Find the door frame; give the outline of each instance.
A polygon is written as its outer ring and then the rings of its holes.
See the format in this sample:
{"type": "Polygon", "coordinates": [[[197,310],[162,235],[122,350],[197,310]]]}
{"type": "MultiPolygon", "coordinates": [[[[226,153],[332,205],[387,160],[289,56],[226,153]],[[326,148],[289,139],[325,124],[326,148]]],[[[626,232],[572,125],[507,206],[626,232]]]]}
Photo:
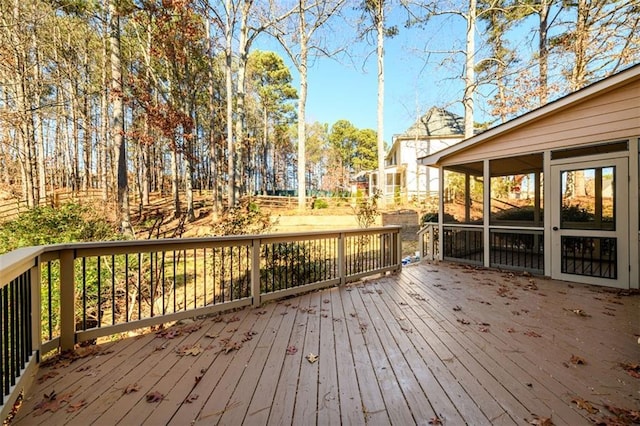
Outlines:
{"type": "Polygon", "coordinates": [[[577,157],[553,161],[550,162],[551,180],[550,202],[551,216],[551,222],[548,231],[551,235],[551,248],[550,252],[551,260],[551,278],[556,279],[626,289],[630,288],[630,270],[629,247],[630,242],[629,229],[629,161],[628,156],[620,156],[620,152],[595,156],[577,157]],[[560,215],[562,200],[561,177],[562,171],[609,166],[615,166],[615,230],[560,229],[560,215]],[[573,274],[562,273],[561,236],[602,237],[613,237],[617,239],[616,251],[617,255],[617,279],[612,279],[573,274]]]}

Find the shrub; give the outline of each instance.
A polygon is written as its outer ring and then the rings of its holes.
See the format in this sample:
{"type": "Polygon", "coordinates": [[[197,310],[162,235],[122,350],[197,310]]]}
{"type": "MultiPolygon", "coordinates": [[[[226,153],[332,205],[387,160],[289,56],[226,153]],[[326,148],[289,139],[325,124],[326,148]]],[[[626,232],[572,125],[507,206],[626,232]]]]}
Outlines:
{"type": "Polygon", "coordinates": [[[329,207],[329,205],[327,201],[323,199],[315,199],[312,205],[312,209],[325,209],[329,207]]]}
{"type": "Polygon", "coordinates": [[[103,218],[99,217],[87,208],[76,203],[68,203],[56,208],[45,206],[36,207],[22,214],[16,219],[0,225],[0,254],[21,247],[43,245],[60,243],[105,240],[112,240],[120,237],[114,226],[103,218]]]}
{"type": "Polygon", "coordinates": [[[244,200],[236,207],[229,208],[220,219],[213,227],[213,235],[217,236],[232,235],[244,235],[261,234],[270,230],[272,226],[271,220],[268,214],[262,212],[257,204],[244,200]]]}
{"type": "Polygon", "coordinates": [[[359,200],[354,210],[356,217],[357,222],[360,228],[368,228],[375,223],[376,218],[379,214],[377,206],[377,201],[380,197],[380,195],[377,191],[372,198],[364,198],[359,200]]]}
{"type": "MultiPolygon", "coordinates": [[[[423,226],[427,224],[428,223],[436,223],[438,222],[439,214],[438,212],[426,212],[421,218],[420,225],[423,226]]],[[[451,214],[445,213],[444,218],[445,223],[455,222],[455,218],[451,214]]]]}

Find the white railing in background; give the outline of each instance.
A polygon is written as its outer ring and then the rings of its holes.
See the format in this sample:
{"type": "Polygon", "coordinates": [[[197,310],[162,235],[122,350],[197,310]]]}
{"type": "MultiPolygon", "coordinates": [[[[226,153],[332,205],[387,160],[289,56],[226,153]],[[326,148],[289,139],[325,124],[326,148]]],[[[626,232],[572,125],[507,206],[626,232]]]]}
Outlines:
{"type": "Polygon", "coordinates": [[[439,230],[438,223],[426,223],[418,232],[418,241],[420,253],[420,259],[432,260],[436,260],[439,258],[438,241],[439,236],[438,233],[439,230]]]}

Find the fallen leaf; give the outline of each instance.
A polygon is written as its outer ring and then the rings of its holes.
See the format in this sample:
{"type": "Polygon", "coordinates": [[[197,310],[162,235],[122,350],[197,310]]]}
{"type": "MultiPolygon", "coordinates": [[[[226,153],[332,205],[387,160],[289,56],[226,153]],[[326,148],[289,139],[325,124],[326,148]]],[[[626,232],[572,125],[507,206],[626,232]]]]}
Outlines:
{"type": "Polygon", "coordinates": [[[59,372],[55,371],[50,371],[46,373],[37,380],[39,384],[41,384],[45,382],[45,381],[54,377],[55,377],[60,374],[59,372]]]}
{"type": "Polygon", "coordinates": [[[154,391],[146,395],[146,401],[149,403],[154,403],[159,402],[163,400],[165,396],[157,391],[154,391]]]}
{"type": "Polygon", "coordinates": [[[489,332],[489,328],[484,326],[480,326],[482,327],[479,327],[479,331],[482,332],[489,332]]]}
{"type": "Polygon", "coordinates": [[[193,323],[182,328],[182,332],[185,333],[189,334],[198,330],[202,328],[202,326],[201,324],[193,323]]]}
{"type": "Polygon", "coordinates": [[[297,353],[298,351],[297,347],[296,347],[292,345],[287,347],[286,352],[287,355],[293,355],[297,353]]]}
{"type": "Polygon", "coordinates": [[[458,305],[456,305],[453,309],[453,311],[460,311],[463,309],[458,305]]]}
{"type": "Polygon", "coordinates": [[[263,315],[267,313],[267,311],[265,310],[260,310],[262,311],[258,311],[257,310],[256,315],[263,315]]]}
{"type": "Polygon", "coordinates": [[[241,342],[230,342],[224,346],[224,353],[227,354],[235,350],[237,351],[238,350],[243,347],[241,342]]]}
{"type": "Polygon", "coordinates": [[[256,332],[251,330],[244,333],[244,337],[242,339],[243,342],[245,342],[253,339],[253,336],[259,334],[256,332]]]}
{"type": "Polygon", "coordinates": [[[621,363],[620,366],[632,377],[640,379],[640,363],[621,363]]]}
{"type": "Polygon", "coordinates": [[[136,383],[134,383],[126,386],[123,392],[123,394],[129,394],[133,392],[137,392],[140,388],[140,386],[136,383]]]}
{"type": "Polygon", "coordinates": [[[581,357],[576,355],[572,355],[570,359],[570,362],[575,365],[585,365],[586,363],[585,359],[581,357]]]}
{"type": "Polygon", "coordinates": [[[92,368],[92,366],[90,365],[86,365],[79,367],[73,371],[78,372],[86,371],[92,368]]]}
{"type": "Polygon", "coordinates": [[[571,402],[576,404],[578,408],[583,409],[590,413],[590,414],[594,414],[598,412],[599,411],[597,408],[593,407],[591,403],[579,397],[574,397],[571,401],[571,402]]]}
{"type": "Polygon", "coordinates": [[[442,425],[442,422],[440,418],[436,416],[431,418],[428,423],[431,425],[442,425]]]}
{"type": "Polygon", "coordinates": [[[224,320],[227,324],[232,323],[230,322],[235,322],[240,321],[240,318],[238,316],[234,316],[224,320]]]}
{"type": "Polygon", "coordinates": [[[72,396],[72,392],[58,396],[56,393],[54,389],[48,394],[43,394],[43,400],[34,406],[34,411],[33,415],[38,416],[43,414],[48,411],[54,413],[61,408],[63,403],[68,403],[73,395],[72,396]]]}
{"type": "Polygon", "coordinates": [[[529,422],[529,424],[539,426],[553,426],[554,424],[551,419],[552,418],[542,417],[535,417],[534,419],[529,422]]]}
{"type": "Polygon", "coordinates": [[[206,337],[211,339],[215,339],[220,335],[211,333],[206,333],[204,337],[206,337]]]}
{"type": "Polygon", "coordinates": [[[77,402],[69,404],[66,410],[67,413],[72,413],[77,411],[85,405],[86,405],[86,401],[84,400],[82,400],[77,402]]]}
{"type": "Polygon", "coordinates": [[[331,303],[330,299],[324,299],[323,302],[324,303],[326,304],[331,303]]]}
{"type": "Polygon", "coordinates": [[[510,327],[510,328],[507,329],[508,334],[509,333],[513,333],[517,331],[515,329],[510,327]]]}
{"type": "Polygon", "coordinates": [[[565,310],[569,311],[579,316],[584,317],[589,317],[592,315],[587,314],[584,310],[580,309],[569,309],[565,308],[565,310]]]}
{"type": "Polygon", "coordinates": [[[525,335],[530,337],[534,337],[537,338],[542,337],[541,335],[533,331],[528,331],[523,333],[525,334],[525,335]]]}
{"type": "Polygon", "coordinates": [[[196,344],[183,346],[177,349],[176,350],[177,354],[181,356],[186,356],[190,355],[192,356],[196,356],[202,353],[202,349],[200,343],[194,343],[196,344]]]}
{"type": "Polygon", "coordinates": [[[627,423],[640,423],[640,410],[631,410],[617,407],[609,405],[605,405],[605,408],[612,413],[619,419],[627,423]]]}
{"type": "Polygon", "coordinates": [[[198,399],[199,397],[200,396],[196,394],[192,394],[187,397],[184,402],[187,403],[192,403],[198,399]]]}
{"type": "Polygon", "coordinates": [[[312,354],[314,353],[309,353],[306,357],[309,363],[315,363],[318,359],[319,358],[318,355],[312,354]]]}
{"type": "Polygon", "coordinates": [[[460,324],[466,325],[470,324],[470,321],[469,321],[465,319],[457,319],[457,322],[462,323],[460,324]]]}
{"type": "Polygon", "coordinates": [[[414,331],[411,328],[401,327],[401,330],[407,332],[407,333],[411,333],[414,331]]]}

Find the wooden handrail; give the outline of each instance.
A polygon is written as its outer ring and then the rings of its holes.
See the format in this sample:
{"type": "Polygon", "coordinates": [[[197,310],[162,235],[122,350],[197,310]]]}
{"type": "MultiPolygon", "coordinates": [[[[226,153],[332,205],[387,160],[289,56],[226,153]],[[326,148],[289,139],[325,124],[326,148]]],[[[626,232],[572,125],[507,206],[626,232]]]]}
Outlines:
{"type": "MultiPolygon", "coordinates": [[[[16,283],[30,283],[31,293],[29,304],[33,321],[30,336],[33,340],[33,354],[20,373],[8,394],[3,390],[1,410],[3,417],[21,390],[27,388],[30,379],[25,377],[25,371],[36,368],[39,351],[51,349],[72,350],[77,342],[176,320],[250,305],[257,306],[263,302],[355,280],[368,275],[399,271],[401,267],[401,246],[399,225],[375,228],[262,235],[231,236],[200,238],[72,243],[22,248],[0,256],[0,291],[16,283]],[[219,262],[215,255],[231,257],[231,278],[222,277],[230,295],[228,300],[216,301],[204,305],[191,308],[184,304],[179,311],[163,312],[135,319],[116,322],[114,310],[112,323],[77,330],[79,318],[76,309],[80,295],[75,293],[85,285],[84,268],[88,259],[112,259],[103,270],[113,267],[115,256],[123,256],[124,262],[146,256],[150,267],[162,272],[162,285],[165,285],[165,272],[173,266],[174,292],[179,278],[185,286],[184,297],[186,302],[187,259],[195,265],[196,261],[219,262]],[[41,285],[49,293],[48,298],[59,302],[59,326],[46,343],[41,336],[41,311],[53,309],[46,298],[40,299],[41,285]],[[287,281],[284,288],[261,288],[279,273],[290,274],[295,262],[299,265],[296,274],[317,274],[320,267],[320,277],[302,281],[287,281]],[[59,265],[59,278],[55,287],[49,280],[52,262],[59,265]],[[234,295],[234,286],[249,282],[247,294],[234,295]],[[317,259],[314,252],[324,250],[326,245],[330,248],[317,259]],[[183,275],[175,269],[178,263],[184,270],[183,275]],[[202,258],[196,256],[196,250],[203,250],[202,258]],[[48,268],[48,274],[42,274],[42,268],[48,268]],[[281,268],[279,272],[269,268],[281,268]]],[[[108,283],[103,283],[112,298],[116,297],[115,287],[107,288],[108,283]]],[[[128,282],[131,277],[130,270],[125,268],[123,281],[128,282]]],[[[194,293],[188,297],[195,297],[196,279],[193,277],[194,293]]],[[[138,275],[143,270],[138,260],[138,275]]],[[[98,298],[98,311],[103,308],[98,298]]],[[[109,270],[114,278],[117,271],[109,270]]],[[[196,277],[198,270],[189,273],[196,277]]],[[[84,310],[80,315],[86,317],[84,310]]]]}

